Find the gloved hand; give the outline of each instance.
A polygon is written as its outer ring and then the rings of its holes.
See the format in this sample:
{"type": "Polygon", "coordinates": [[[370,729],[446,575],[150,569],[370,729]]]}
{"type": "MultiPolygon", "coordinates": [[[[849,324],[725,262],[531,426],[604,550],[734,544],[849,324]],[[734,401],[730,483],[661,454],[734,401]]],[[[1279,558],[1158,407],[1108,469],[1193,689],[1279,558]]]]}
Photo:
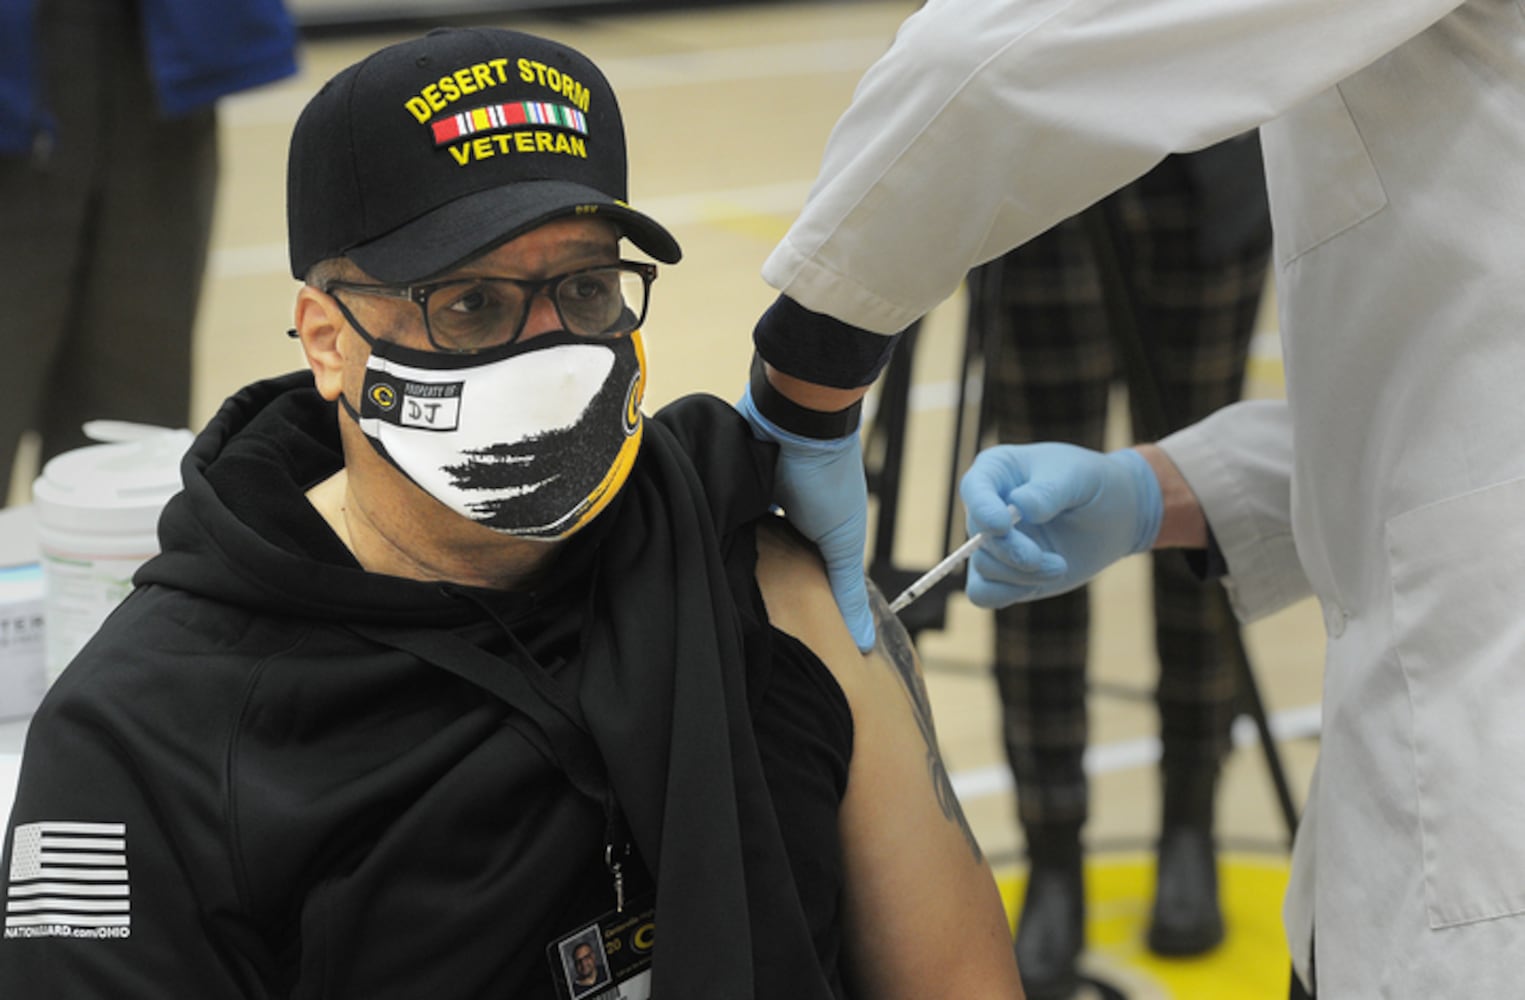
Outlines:
{"type": "Polygon", "coordinates": [[[1066,444],[997,445],[980,453],[960,482],[960,494],[966,508],[968,532],[988,531],[992,535],[969,560],[966,593],[977,606],[992,608],[1057,595],[1079,587],[1117,559],[1151,548],[1159,532],[1163,515],[1163,499],[1157,478],[1144,457],[1132,448],[1106,454],[1066,444]],[[1013,528],[1008,503],[1016,508],[1021,518],[1013,528]]]}
{"type": "Polygon", "coordinates": [[[859,437],[856,432],[834,440],[819,440],[793,434],[775,425],[756,410],[749,386],[737,406],[759,439],[777,443],[779,451],[776,467],[774,501],[783,508],[793,526],[816,544],[826,565],[829,583],[839,610],[859,650],[866,653],[874,647],[876,635],[865,582],[864,562],[867,515],[867,487],[859,437]]]}

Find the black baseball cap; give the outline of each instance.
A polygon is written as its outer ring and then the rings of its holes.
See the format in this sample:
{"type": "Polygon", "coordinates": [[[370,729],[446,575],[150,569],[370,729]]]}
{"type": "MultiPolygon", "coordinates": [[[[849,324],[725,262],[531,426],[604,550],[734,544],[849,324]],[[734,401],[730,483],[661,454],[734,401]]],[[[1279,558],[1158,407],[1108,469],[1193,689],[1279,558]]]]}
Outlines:
{"type": "Polygon", "coordinates": [[[409,283],[437,275],[549,220],[574,214],[608,218],[643,251],[662,263],[677,263],[682,251],[667,229],[627,204],[627,156],[622,120],[613,90],[599,69],[582,54],[554,41],[506,29],[438,29],[423,37],[383,48],[332,78],[306,106],[293,132],[288,161],[288,228],[291,271],[299,280],[322,259],[346,255],[373,277],[389,283],[409,283]]]}

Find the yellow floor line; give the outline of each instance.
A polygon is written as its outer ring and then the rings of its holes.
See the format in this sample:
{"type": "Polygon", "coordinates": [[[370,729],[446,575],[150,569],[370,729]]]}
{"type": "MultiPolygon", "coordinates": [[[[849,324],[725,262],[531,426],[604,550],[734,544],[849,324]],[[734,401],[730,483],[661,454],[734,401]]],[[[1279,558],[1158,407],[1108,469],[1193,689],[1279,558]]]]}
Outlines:
{"type": "MultiPolygon", "coordinates": [[[[1134,1000],[1285,1000],[1290,960],[1281,924],[1282,900],[1287,886],[1288,864],[1283,857],[1228,853],[1220,857],[1220,875],[1226,932],[1225,942],[1206,956],[1187,959],[1158,958],[1144,944],[1154,883],[1154,859],[1147,854],[1092,857],[1086,863],[1087,949],[1082,965],[1086,974],[1134,1000]]],[[[1013,929],[1025,884],[1025,868],[998,871],[997,880],[1013,929]]],[[[1101,995],[1092,988],[1076,1000],[1101,995]]]]}

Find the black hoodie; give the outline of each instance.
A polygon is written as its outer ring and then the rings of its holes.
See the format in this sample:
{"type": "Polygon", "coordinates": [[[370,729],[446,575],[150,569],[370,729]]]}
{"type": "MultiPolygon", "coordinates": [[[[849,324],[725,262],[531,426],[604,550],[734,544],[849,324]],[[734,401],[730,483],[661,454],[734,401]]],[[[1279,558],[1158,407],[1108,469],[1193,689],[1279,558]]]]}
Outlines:
{"type": "Polygon", "coordinates": [[[183,465],[184,487],[160,520],[162,553],[139,571],[136,588],[53,687],[31,726],[5,851],[7,929],[0,941],[0,997],[136,1000],[250,998],[413,998],[554,997],[547,944],[614,906],[606,846],[629,845],[632,889],[656,874],[656,996],[838,998],[840,858],[835,826],[851,749],[851,717],[839,687],[807,649],[768,627],[754,580],[753,526],[766,512],[772,456],[725,403],[694,396],[649,419],[640,458],[618,501],[567,545],[540,589],[516,595],[366,573],[305,499],[304,493],[341,466],[335,414],[304,373],[253,385],[230,399],[194,444],[183,465]]]}

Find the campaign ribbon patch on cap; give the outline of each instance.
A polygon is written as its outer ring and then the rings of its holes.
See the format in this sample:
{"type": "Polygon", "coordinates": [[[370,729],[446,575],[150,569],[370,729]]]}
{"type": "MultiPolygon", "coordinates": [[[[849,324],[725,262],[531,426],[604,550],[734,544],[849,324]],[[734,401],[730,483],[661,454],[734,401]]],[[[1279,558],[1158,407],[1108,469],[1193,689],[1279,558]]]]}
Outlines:
{"type": "Polygon", "coordinates": [[[431,124],[436,146],[443,146],[469,135],[504,130],[527,125],[554,125],[586,135],[588,130],[586,117],[578,110],[563,105],[540,102],[515,102],[490,105],[455,114],[431,124]]]}

